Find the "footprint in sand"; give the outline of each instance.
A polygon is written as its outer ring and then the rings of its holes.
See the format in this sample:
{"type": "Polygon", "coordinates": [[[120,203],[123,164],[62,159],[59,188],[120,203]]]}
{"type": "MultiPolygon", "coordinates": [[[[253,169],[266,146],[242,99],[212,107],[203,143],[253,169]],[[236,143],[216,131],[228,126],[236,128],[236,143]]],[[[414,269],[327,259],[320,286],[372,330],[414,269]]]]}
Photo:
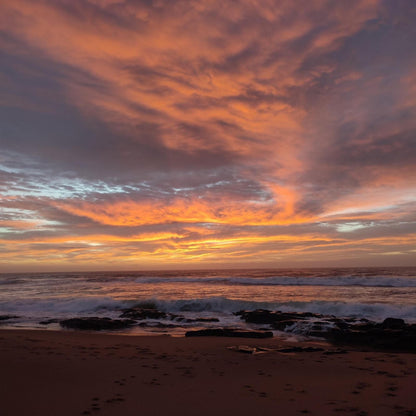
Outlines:
{"type": "Polygon", "coordinates": [[[363,382],[361,381],[357,383],[354,390],[350,393],[356,395],[361,393],[361,391],[366,389],[367,388],[371,386],[369,383],[363,382]]]}
{"type": "Polygon", "coordinates": [[[154,385],[160,386],[161,385],[158,380],[157,378],[153,378],[149,384],[154,385]]]}
{"type": "Polygon", "coordinates": [[[106,403],[111,404],[112,404],[125,401],[125,400],[122,394],[118,393],[113,397],[105,400],[106,403]]]}
{"type": "Polygon", "coordinates": [[[91,405],[90,409],[83,412],[83,414],[91,414],[91,412],[96,412],[100,410],[101,410],[101,406],[99,404],[99,397],[95,397],[91,399],[91,405]]]}

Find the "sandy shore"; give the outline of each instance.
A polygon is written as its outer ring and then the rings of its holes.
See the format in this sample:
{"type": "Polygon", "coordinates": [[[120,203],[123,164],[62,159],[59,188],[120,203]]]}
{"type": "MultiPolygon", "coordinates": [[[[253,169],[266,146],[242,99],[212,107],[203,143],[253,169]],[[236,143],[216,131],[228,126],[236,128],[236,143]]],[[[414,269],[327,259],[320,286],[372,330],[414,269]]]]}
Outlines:
{"type": "Polygon", "coordinates": [[[10,330],[2,329],[0,333],[0,413],[5,416],[124,415],[182,415],[303,415],[398,415],[409,416],[416,415],[416,354],[352,351],[341,354],[330,354],[336,347],[324,346],[325,351],[284,353],[274,351],[287,346],[277,339],[261,340],[218,338],[172,338],[167,336],[143,337],[69,332],[10,330]],[[266,347],[274,350],[257,354],[247,354],[227,348],[241,345],[266,347]]]}

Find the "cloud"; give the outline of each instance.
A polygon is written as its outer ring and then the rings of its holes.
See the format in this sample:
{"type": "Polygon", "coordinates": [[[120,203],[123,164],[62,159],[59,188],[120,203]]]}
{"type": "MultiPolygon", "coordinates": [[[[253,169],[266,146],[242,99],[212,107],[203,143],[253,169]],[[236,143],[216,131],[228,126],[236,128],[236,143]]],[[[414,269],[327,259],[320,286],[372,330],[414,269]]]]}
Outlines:
{"type": "MultiPolygon", "coordinates": [[[[18,0],[0,5],[2,63],[0,85],[3,90],[1,125],[0,189],[2,206],[15,212],[0,224],[4,241],[16,241],[16,256],[42,248],[46,262],[49,254],[58,262],[79,257],[81,263],[107,254],[117,264],[140,258],[145,263],[191,259],[217,263],[228,259],[265,262],[292,260],[300,253],[309,263],[324,258],[322,253],[355,247],[349,261],[366,258],[371,265],[375,258],[367,252],[366,234],[378,233],[372,245],[390,236],[394,239],[402,234],[400,222],[408,222],[414,211],[415,165],[416,101],[414,8],[411,1],[356,0],[351,2],[246,0],[232,2],[208,1],[40,1],[18,0]],[[45,246],[41,237],[58,239],[45,246]],[[349,234],[360,239],[355,245],[347,239],[349,234]],[[166,236],[147,241],[142,235],[166,236]],[[30,238],[41,240],[30,245],[30,238]]],[[[404,250],[389,246],[389,253],[404,250]]]]}

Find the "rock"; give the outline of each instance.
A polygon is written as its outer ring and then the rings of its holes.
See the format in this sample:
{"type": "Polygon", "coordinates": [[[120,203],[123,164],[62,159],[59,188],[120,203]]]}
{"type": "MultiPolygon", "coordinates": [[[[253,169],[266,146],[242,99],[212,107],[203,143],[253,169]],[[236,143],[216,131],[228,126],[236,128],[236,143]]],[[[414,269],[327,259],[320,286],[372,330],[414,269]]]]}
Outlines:
{"type": "Polygon", "coordinates": [[[59,322],[62,327],[67,328],[83,330],[92,330],[96,331],[103,330],[111,330],[124,329],[129,327],[135,324],[135,321],[129,319],[117,320],[112,319],[108,318],[90,317],[83,317],[79,318],[73,318],[65,320],[59,322]]]}
{"type": "MultiPolygon", "coordinates": [[[[241,311],[236,313],[236,315],[240,315],[242,319],[249,323],[262,324],[272,324],[279,327],[279,323],[286,322],[291,322],[292,325],[295,321],[304,320],[313,317],[322,317],[322,315],[310,313],[311,312],[301,313],[293,312],[289,313],[278,311],[272,311],[259,309],[252,311],[241,311]]],[[[288,323],[282,326],[290,325],[288,323]]]]}
{"type": "Polygon", "coordinates": [[[228,337],[255,338],[269,338],[273,337],[273,333],[270,331],[249,331],[236,329],[220,328],[209,328],[211,329],[206,329],[186,332],[184,336],[188,337],[207,336],[228,337]]]}
{"type": "Polygon", "coordinates": [[[405,327],[406,325],[404,320],[403,319],[393,318],[389,318],[391,317],[387,318],[381,323],[381,327],[385,329],[401,329],[405,327]]]}
{"type": "Polygon", "coordinates": [[[18,318],[18,316],[10,315],[0,315],[0,321],[4,321],[12,319],[18,318]]]}
{"type": "Polygon", "coordinates": [[[47,325],[55,323],[57,323],[61,322],[57,319],[47,319],[49,320],[40,321],[39,324],[43,325],[47,325]]]}
{"type": "Polygon", "coordinates": [[[186,323],[201,322],[219,322],[219,319],[217,318],[196,318],[192,319],[186,319],[185,321],[186,323]]]}
{"type": "MultiPolygon", "coordinates": [[[[416,325],[412,325],[404,324],[404,326],[396,329],[386,328],[383,324],[371,323],[373,324],[353,325],[346,330],[335,329],[323,335],[326,339],[337,344],[350,345],[358,345],[383,350],[396,350],[412,352],[416,352],[416,325]]],[[[388,322],[387,326],[391,324],[388,322]]]]}
{"type": "Polygon", "coordinates": [[[119,316],[122,318],[126,318],[139,320],[150,319],[163,319],[167,318],[167,314],[164,312],[152,308],[134,307],[135,308],[131,308],[123,310],[123,313],[119,316]]]}
{"type": "Polygon", "coordinates": [[[323,338],[335,344],[365,346],[371,348],[382,350],[398,350],[403,351],[416,352],[416,324],[412,325],[406,324],[404,320],[395,318],[387,318],[381,323],[372,322],[366,319],[348,318],[339,318],[332,316],[327,316],[310,313],[289,313],[277,311],[259,310],[252,311],[242,311],[235,313],[248,323],[263,324],[269,324],[271,329],[287,331],[290,326],[296,324],[296,330],[303,335],[323,338]],[[310,322],[308,318],[319,318],[319,321],[310,322]]]}
{"type": "Polygon", "coordinates": [[[271,327],[276,330],[283,331],[288,327],[293,325],[298,322],[294,320],[286,320],[282,321],[278,321],[271,323],[271,327]]]}
{"type": "Polygon", "coordinates": [[[290,326],[297,324],[295,330],[303,335],[323,338],[336,344],[366,346],[377,349],[384,350],[391,350],[416,351],[416,325],[412,325],[406,324],[404,320],[395,318],[387,318],[381,323],[372,322],[366,319],[348,318],[340,318],[310,313],[289,313],[278,311],[272,311],[259,309],[254,311],[241,311],[236,314],[249,323],[262,324],[268,324],[273,329],[284,331],[290,331],[290,326]],[[319,318],[319,322],[315,319],[311,322],[310,318],[319,318]]]}
{"type": "Polygon", "coordinates": [[[335,324],[337,328],[342,329],[348,329],[350,326],[348,322],[351,320],[346,320],[338,318],[329,318],[328,321],[333,323],[335,324]]]}

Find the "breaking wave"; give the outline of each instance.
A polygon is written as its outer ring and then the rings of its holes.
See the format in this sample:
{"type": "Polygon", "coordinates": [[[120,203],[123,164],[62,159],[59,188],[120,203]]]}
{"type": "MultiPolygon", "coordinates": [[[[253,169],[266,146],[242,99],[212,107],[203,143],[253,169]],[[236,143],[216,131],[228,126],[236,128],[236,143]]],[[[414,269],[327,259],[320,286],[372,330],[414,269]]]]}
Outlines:
{"type": "Polygon", "coordinates": [[[153,307],[166,312],[194,315],[209,313],[213,316],[229,315],[240,310],[252,310],[259,309],[278,310],[284,312],[310,312],[341,317],[352,317],[365,318],[377,321],[390,317],[401,318],[409,322],[416,322],[416,305],[404,305],[377,303],[364,303],[325,301],[296,302],[261,302],[229,299],[224,297],[216,297],[200,299],[189,299],[163,300],[155,298],[131,300],[118,300],[108,297],[84,297],[86,298],[68,299],[59,298],[44,300],[23,300],[10,302],[4,301],[0,302],[0,314],[13,314],[21,316],[60,318],[84,315],[89,315],[118,317],[122,309],[136,306],[153,307]]]}

